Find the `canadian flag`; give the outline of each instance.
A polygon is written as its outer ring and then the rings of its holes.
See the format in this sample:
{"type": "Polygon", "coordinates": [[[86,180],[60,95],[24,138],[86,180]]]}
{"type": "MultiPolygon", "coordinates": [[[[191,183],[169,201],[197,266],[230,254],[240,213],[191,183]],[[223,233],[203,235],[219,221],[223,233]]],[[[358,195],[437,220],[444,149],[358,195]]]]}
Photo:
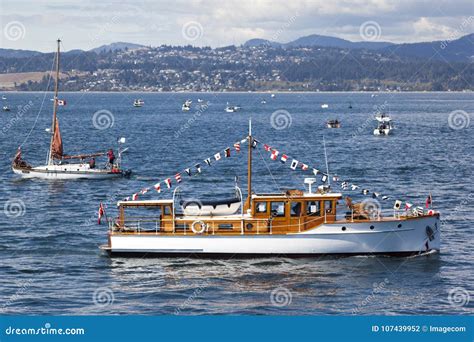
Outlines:
{"type": "Polygon", "coordinates": [[[154,186],[155,190],[159,193],[161,193],[161,185],[160,183],[156,183],[154,186]]]}
{"type": "Polygon", "coordinates": [[[168,188],[171,188],[171,179],[169,178],[168,177],[165,181],[166,184],[168,188]]]}
{"type": "Polygon", "coordinates": [[[179,173],[178,172],[175,176],[175,178],[178,184],[179,183],[181,182],[181,174],[179,173]]]}
{"type": "Polygon", "coordinates": [[[132,195],[132,200],[134,201],[138,200],[138,193],[136,193],[132,195]]]}
{"type": "Polygon", "coordinates": [[[240,149],[240,143],[238,142],[236,143],[234,143],[234,147],[237,152],[240,152],[241,147],[240,149]]]}
{"type": "Polygon", "coordinates": [[[66,100],[61,100],[57,99],[57,101],[56,101],[58,106],[65,106],[66,104],[66,100]]]}
{"type": "Polygon", "coordinates": [[[272,160],[276,160],[278,156],[279,152],[280,151],[274,150],[272,150],[271,154],[271,158],[272,160]]]}
{"type": "Polygon", "coordinates": [[[264,145],[265,152],[266,151],[268,151],[266,152],[271,151],[271,147],[269,145],[265,144],[264,145]]]}
{"type": "Polygon", "coordinates": [[[102,203],[100,203],[98,211],[98,222],[99,226],[101,223],[101,219],[105,213],[105,211],[104,207],[102,203]]]}
{"type": "Polygon", "coordinates": [[[281,160],[282,163],[286,163],[286,162],[288,158],[289,157],[285,154],[283,154],[280,160],[281,160]]]}

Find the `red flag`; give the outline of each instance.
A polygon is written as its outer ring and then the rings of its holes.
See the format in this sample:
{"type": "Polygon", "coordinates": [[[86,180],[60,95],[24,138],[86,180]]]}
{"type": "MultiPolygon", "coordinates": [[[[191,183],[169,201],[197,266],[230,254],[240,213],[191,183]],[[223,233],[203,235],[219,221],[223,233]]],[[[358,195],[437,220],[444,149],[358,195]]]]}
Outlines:
{"type": "Polygon", "coordinates": [[[271,154],[271,158],[272,160],[276,160],[278,155],[279,155],[279,151],[275,150],[272,150],[271,154]]]}
{"type": "Polygon", "coordinates": [[[265,144],[264,143],[264,147],[265,151],[271,151],[271,147],[269,145],[265,144]]]}
{"type": "Polygon", "coordinates": [[[431,206],[432,202],[432,197],[431,193],[430,193],[427,198],[426,201],[426,208],[429,208],[431,206]]]}
{"type": "Polygon", "coordinates": [[[100,203],[98,211],[98,223],[100,226],[101,222],[101,219],[105,213],[105,211],[102,203],[100,203]]]}
{"type": "Polygon", "coordinates": [[[179,183],[181,182],[181,174],[179,173],[178,172],[175,176],[175,178],[178,184],[179,183]]]}
{"type": "Polygon", "coordinates": [[[132,195],[132,200],[134,201],[138,200],[138,193],[136,193],[132,195]]]}
{"type": "Polygon", "coordinates": [[[155,190],[159,193],[161,193],[161,185],[160,183],[156,183],[154,186],[155,190]]]}

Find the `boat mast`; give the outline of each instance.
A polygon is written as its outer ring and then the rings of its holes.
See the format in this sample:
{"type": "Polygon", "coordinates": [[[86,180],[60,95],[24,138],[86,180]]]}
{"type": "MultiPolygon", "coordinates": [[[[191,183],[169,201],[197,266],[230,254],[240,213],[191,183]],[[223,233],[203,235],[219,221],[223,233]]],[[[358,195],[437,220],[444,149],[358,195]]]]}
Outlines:
{"type": "Polygon", "coordinates": [[[248,199],[248,203],[250,206],[250,201],[252,189],[252,153],[253,145],[252,130],[251,119],[249,119],[249,123],[248,150],[248,199]]]}
{"type": "Polygon", "coordinates": [[[50,147],[48,157],[48,165],[54,164],[53,163],[52,149],[53,147],[53,139],[54,139],[56,123],[58,94],[59,73],[60,57],[60,46],[61,40],[57,38],[57,43],[56,64],[56,68],[55,87],[54,91],[53,112],[53,116],[51,132],[51,136],[50,147]]]}

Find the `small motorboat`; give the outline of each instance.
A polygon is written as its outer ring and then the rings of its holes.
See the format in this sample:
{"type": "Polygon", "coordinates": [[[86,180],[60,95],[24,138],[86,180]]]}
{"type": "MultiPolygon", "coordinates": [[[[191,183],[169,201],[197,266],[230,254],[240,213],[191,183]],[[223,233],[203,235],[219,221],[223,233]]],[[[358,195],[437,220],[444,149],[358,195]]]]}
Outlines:
{"type": "Polygon", "coordinates": [[[389,135],[391,130],[394,129],[393,123],[391,117],[385,114],[380,114],[375,117],[375,118],[378,122],[378,126],[374,129],[373,134],[378,136],[382,135],[385,136],[389,135]]]}
{"type": "Polygon", "coordinates": [[[182,111],[189,111],[191,108],[192,101],[188,99],[188,100],[185,101],[182,106],[182,111]]]}
{"type": "Polygon", "coordinates": [[[4,95],[2,95],[2,100],[7,100],[7,97],[4,95]]]}
{"type": "Polygon", "coordinates": [[[330,107],[329,106],[328,104],[322,104],[321,107],[322,109],[326,109],[330,107]]]}
{"type": "Polygon", "coordinates": [[[3,111],[8,112],[10,111],[10,108],[6,105],[3,106],[3,111]]]}
{"type": "Polygon", "coordinates": [[[333,120],[331,120],[327,121],[327,128],[340,128],[341,123],[340,122],[339,120],[335,119],[333,120]]]}
{"type": "Polygon", "coordinates": [[[203,101],[205,100],[198,98],[197,102],[198,100],[198,104],[199,103],[205,102],[203,101]]]}
{"type": "Polygon", "coordinates": [[[226,112],[231,113],[239,111],[242,108],[239,106],[233,106],[228,104],[230,103],[227,103],[227,105],[225,109],[226,112]]]}
{"type": "Polygon", "coordinates": [[[135,99],[133,105],[135,107],[142,107],[144,105],[144,101],[141,99],[135,99]]]}
{"type": "Polygon", "coordinates": [[[275,94],[272,93],[271,96],[273,99],[275,96],[275,94]]]}
{"type": "Polygon", "coordinates": [[[261,102],[261,104],[266,104],[267,103],[265,99],[262,99],[261,102]]]}

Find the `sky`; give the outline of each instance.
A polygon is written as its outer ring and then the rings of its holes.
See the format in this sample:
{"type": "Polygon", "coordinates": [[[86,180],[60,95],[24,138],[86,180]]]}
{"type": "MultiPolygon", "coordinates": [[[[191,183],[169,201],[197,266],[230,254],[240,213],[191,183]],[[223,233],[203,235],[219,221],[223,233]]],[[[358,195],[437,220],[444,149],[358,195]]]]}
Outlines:
{"type": "Polygon", "coordinates": [[[57,37],[62,38],[64,50],[80,49],[88,50],[101,45],[119,41],[154,46],[164,44],[220,47],[233,44],[239,45],[252,38],[262,38],[286,43],[302,36],[313,34],[328,35],[355,41],[388,41],[397,43],[455,39],[461,36],[474,32],[474,0],[468,0],[304,0],[168,0],[139,0],[135,1],[123,0],[80,1],[64,0],[0,0],[1,48],[53,51],[57,37]]]}

